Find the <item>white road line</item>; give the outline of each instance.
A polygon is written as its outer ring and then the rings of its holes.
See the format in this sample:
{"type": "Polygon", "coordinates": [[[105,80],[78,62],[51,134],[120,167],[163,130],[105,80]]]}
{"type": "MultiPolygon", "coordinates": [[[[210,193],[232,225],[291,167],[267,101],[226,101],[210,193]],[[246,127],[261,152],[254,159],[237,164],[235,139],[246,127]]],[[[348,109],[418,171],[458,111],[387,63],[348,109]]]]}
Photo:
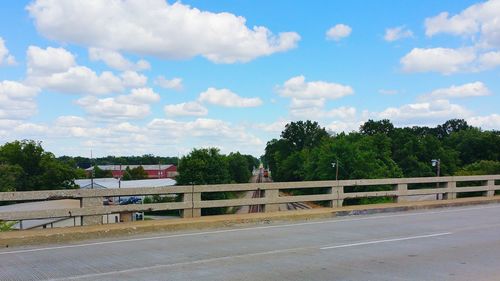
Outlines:
{"type": "Polygon", "coordinates": [[[370,241],[362,242],[347,244],[331,246],[323,247],[319,249],[323,250],[332,249],[343,248],[359,246],[366,245],[382,243],[393,242],[410,240],[417,239],[436,237],[441,236],[450,235],[453,233],[449,232],[445,232],[443,233],[439,233],[424,235],[405,237],[404,237],[389,239],[370,241]]]}
{"type": "Polygon", "coordinates": [[[240,258],[244,258],[260,256],[286,253],[303,250],[322,249],[320,250],[339,248],[351,247],[371,244],[391,242],[409,240],[442,236],[453,234],[450,232],[446,232],[444,233],[439,233],[415,236],[380,240],[332,246],[317,246],[301,247],[261,252],[236,255],[219,257],[190,261],[173,263],[171,264],[159,264],[151,266],[132,268],[107,272],[93,273],[66,277],[53,279],[49,279],[50,281],[71,280],[75,280],[84,278],[89,279],[112,275],[123,274],[127,274],[158,269],[192,265],[215,262],[240,258]]]}
{"type": "Polygon", "coordinates": [[[468,208],[454,209],[439,211],[412,213],[395,214],[391,215],[372,216],[344,219],[335,219],[324,221],[317,221],[300,223],[279,225],[261,226],[252,227],[201,232],[191,233],[186,233],[169,235],[138,238],[128,239],[97,242],[73,245],[58,246],[32,249],[8,251],[0,252],[0,255],[17,254],[63,249],[95,246],[120,243],[144,241],[153,240],[174,238],[183,237],[198,236],[215,234],[237,232],[266,229],[283,228],[294,227],[308,225],[329,224],[345,222],[370,220],[391,218],[396,217],[418,216],[444,213],[465,212],[473,210],[478,210],[500,208],[499,204],[494,206],[488,206],[468,208]]]}

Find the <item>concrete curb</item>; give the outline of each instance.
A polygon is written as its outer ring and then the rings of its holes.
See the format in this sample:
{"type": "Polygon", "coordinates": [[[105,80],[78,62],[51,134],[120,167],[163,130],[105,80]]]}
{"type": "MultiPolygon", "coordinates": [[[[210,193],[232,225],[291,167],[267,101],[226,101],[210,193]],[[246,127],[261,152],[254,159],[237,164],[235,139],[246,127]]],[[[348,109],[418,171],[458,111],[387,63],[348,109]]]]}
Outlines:
{"type": "Polygon", "coordinates": [[[484,204],[500,203],[500,196],[485,198],[466,198],[450,200],[382,204],[372,205],[361,205],[338,208],[324,208],[308,210],[268,213],[261,213],[237,215],[223,215],[197,218],[148,221],[91,226],[61,228],[38,230],[15,231],[0,233],[0,247],[4,248],[9,247],[74,242],[93,239],[109,238],[148,233],[209,229],[250,224],[265,224],[273,222],[294,221],[301,221],[328,218],[339,216],[346,216],[405,211],[484,204]]]}

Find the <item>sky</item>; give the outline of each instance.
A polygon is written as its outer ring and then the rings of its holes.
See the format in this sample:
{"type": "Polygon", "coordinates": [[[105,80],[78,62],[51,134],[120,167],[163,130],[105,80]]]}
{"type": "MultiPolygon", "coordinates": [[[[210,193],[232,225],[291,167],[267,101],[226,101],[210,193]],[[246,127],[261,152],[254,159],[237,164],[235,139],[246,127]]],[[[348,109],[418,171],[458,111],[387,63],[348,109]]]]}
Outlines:
{"type": "Polygon", "coordinates": [[[58,156],[90,156],[91,149],[94,156],[154,154],[164,156],[186,155],[194,148],[217,147],[224,153],[239,151],[256,156],[263,155],[267,141],[278,137],[286,124],[292,121],[313,120],[333,133],[356,131],[367,120],[389,119],[397,126],[435,126],[453,118],[460,118],[485,130],[500,129],[500,0],[481,1],[449,0],[366,1],[362,0],[343,1],[227,0],[210,1],[118,0],[100,1],[37,0],[33,1],[3,1],[0,5],[0,144],[16,140],[29,139],[41,141],[44,148],[58,156]]]}

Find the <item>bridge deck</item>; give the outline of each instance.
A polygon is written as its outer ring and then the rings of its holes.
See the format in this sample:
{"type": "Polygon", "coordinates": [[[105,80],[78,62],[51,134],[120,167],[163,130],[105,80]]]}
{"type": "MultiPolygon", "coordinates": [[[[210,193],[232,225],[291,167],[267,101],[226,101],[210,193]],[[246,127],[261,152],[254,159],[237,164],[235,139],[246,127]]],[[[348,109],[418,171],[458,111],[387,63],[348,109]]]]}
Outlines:
{"type": "Polygon", "coordinates": [[[288,280],[492,280],[497,278],[500,268],[500,203],[480,206],[462,207],[328,219],[290,224],[275,224],[242,228],[231,228],[198,232],[172,233],[161,236],[144,235],[122,240],[103,240],[80,244],[46,246],[38,248],[1,249],[0,254],[0,280],[44,280],[48,279],[71,280],[288,280]]]}

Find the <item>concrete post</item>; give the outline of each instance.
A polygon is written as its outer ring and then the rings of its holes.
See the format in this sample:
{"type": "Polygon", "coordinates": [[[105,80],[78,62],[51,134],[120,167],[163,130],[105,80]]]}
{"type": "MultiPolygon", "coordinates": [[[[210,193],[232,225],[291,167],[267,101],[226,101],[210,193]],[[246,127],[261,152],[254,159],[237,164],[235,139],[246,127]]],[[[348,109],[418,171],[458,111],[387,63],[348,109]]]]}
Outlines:
{"type": "MultiPolygon", "coordinates": [[[[191,204],[191,209],[184,209],[182,213],[182,217],[185,218],[201,217],[201,209],[199,208],[195,208],[196,202],[200,202],[201,200],[201,193],[199,192],[193,192],[191,193],[184,193],[183,196],[183,202],[187,202],[191,204]]],[[[193,190],[194,191],[194,187],[193,190]]]]}
{"type": "MultiPolygon", "coordinates": [[[[83,208],[102,207],[104,198],[102,197],[90,197],[86,198],[81,198],[80,201],[80,207],[83,208]]],[[[89,225],[97,225],[102,224],[102,215],[94,215],[92,216],[83,216],[81,220],[81,224],[82,226],[89,225]]]]}
{"type": "Polygon", "coordinates": [[[407,198],[408,184],[407,184],[399,183],[401,184],[397,184],[397,194],[398,194],[396,198],[396,202],[399,203],[407,202],[408,201],[407,198]]]}
{"type": "Polygon", "coordinates": [[[493,197],[495,194],[495,181],[493,180],[488,180],[487,183],[488,191],[484,192],[486,193],[485,196],[489,197],[493,197]]]}
{"type": "Polygon", "coordinates": [[[330,193],[331,191],[333,199],[331,202],[331,207],[334,208],[342,207],[343,205],[343,186],[334,186],[333,188],[332,186],[330,193]]]}
{"type": "Polygon", "coordinates": [[[447,182],[446,185],[447,185],[446,189],[447,189],[450,191],[443,194],[443,199],[445,200],[449,200],[456,199],[457,195],[456,191],[456,182],[452,181],[453,182],[447,182]]]}
{"type": "MultiPolygon", "coordinates": [[[[265,201],[272,202],[276,202],[279,196],[279,189],[266,189],[264,192],[264,196],[267,200],[265,201]]],[[[265,204],[264,211],[265,212],[278,212],[279,210],[279,204],[275,203],[268,203],[270,204],[265,204]]]]}

